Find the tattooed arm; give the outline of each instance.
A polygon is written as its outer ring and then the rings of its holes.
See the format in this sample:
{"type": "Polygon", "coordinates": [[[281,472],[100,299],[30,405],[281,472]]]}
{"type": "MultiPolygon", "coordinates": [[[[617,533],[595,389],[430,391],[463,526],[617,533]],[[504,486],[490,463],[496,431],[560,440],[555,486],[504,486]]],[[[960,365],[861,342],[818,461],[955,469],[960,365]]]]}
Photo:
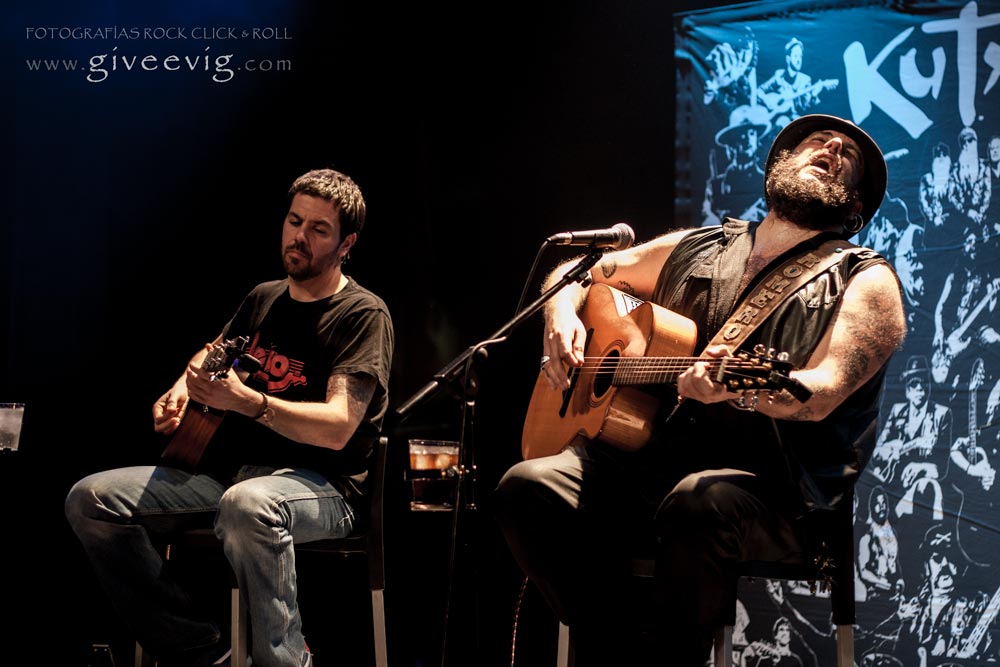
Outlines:
{"type": "MultiPolygon", "coordinates": [[[[180,401],[180,387],[185,388],[191,399],[217,409],[240,413],[253,419],[290,439],[300,442],[333,449],[342,449],[358,427],[375,392],[377,380],[372,376],[362,373],[349,374],[335,373],[327,380],[326,401],[306,402],[288,401],[269,394],[265,397],[261,392],[245,384],[239,374],[231,373],[226,377],[216,377],[201,368],[199,362],[205,355],[197,355],[189,365],[185,375],[158,403],[161,423],[169,416],[165,411],[169,404],[180,401]]],[[[159,415],[154,405],[154,419],[159,415]]]]}
{"type": "MultiPolygon", "coordinates": [[[[681,238],[689,232],[681,231],[667,234],[646,243],[625,250],[607,253],[590,273],[593,282],[606,284],[645,300],[651,298],[660,270],[681,238]]],[[[546,303],[544,313],[543,355],[572,366],[580,366],[583,362],[584,346],[586,333],[577,313],[586,299],[588,288],[577,283],[571,283],[558,292],[546,303]]],[[[549,363],[544,366],[545,374],[552,388],[561,390],[568,387],[568,380],[561,363],[549,363]]],[[[550,288],[570,269],[578,263],[576,259],[558,266],[545,280],[544,289],[550,288]]]]}
{"type": "Polygon", "coordinates": [[[287,438],[331,449],[343,449],[364,418],[368,405],[375,393],[376,378],[362,373],[347,374],[338,373],[330,376],[326,386],[326,403],[307,403],[287,401],[268,396],[268,409],[273,410],[270,420],[262,419],[271,428],[287,438]]]}
{"type": "MultiPolygon", "coordinates": [[[[791,376],[806,385],[814,394],[807,402],[801,403],[783,391],[774,395],[770,401],[762,397],[757,406],[758,411],[779,419],[810,421],[821,421],[875,374],[902,343],[906,332],[906,322],[897,281],[891,269],[883,264],[876,264],[857,274],[849,281],[837,311],[825,335],[809,360],[802,369],[791,372],[791,376]]],[[[735,396],[708,378],[706,363],[699,363],[681,375],[678,381],[678,390],[682,396],[708,403],[731,399],[735,396]]],[[[726,349],[719,347],[712,351],[715,356],[722,356],[726,349]]]]}
{"type": "Polygon", "coordinates": [[[284,400],[268,395],[267,413],[259,421],[287,438],[305,443],[338,450],[343,448],[359,426],[376,389],[376,378],[366,374],[331,374],[327,384],[327,398],[325,402],[296,402],[284,400]]]}

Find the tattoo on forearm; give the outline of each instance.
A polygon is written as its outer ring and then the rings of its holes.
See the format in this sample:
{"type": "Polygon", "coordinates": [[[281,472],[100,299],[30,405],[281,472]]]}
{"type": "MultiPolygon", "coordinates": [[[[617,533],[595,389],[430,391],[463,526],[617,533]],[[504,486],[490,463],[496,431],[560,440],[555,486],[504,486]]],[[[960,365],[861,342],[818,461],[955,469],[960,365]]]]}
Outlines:
{"type": "Polygon", "coordinates": [[[782,389],[776,392],[772,392],[768,398],[768,403],[784,407],[787,406],[792,405],[798,402],[792,394],[786,390],[782,389]]]}
{"type": "Polygon", "coordinates": [[[794,413],[785,419],[792,421],[812,421],[813,411],[808,406],[803,406],[800,410],[794,413]]]}
{"type": "Polygon", "coordinates": [[[611,278],[617,270],[617,263],[613,260],[606,260],[601,262],[600,266],[603,276],[607,279],[611,278]]]}
{"type": "Polygon", "coordinates": [[[359,419],[363,418],[376,387],[376,380],[370,375],[360,374],[334,374],[328,380],[327,397],[342,393],[347,395],[348,410],[351,417],[359,419]]]}
{"type": "MultiPolygon", "coordinates": [[[[779,406],[783,408],[801,404],[791,393],[783,389],[777,392],[773,392],[769,398],[768,402],[773,405],[779,406]]],[[[803,405],[799,410],[789,415],[781,418],[790,421],[807,421],[811,420],[813,413],[811,409],[803,405]]]]}
{"type": "MultiPolygon", "coordinates": [[[[890,344],[885,338],[884,331],[878,328],[874,329],[867,323],[854,322],[850,330],[851,336],[855,343],[844,360],[844,378],[849,387],[854,387],[865,377],[870,369],[879,365],[888,357],[890,344]]],[[[879,310],[881,304],[873,303],[874,312],[885,312],[884,308],[879,310]]]]}
{"type": "Polygon", "coordinates": [[[618,284],[624,289],[622,290],[626,292],[633,295],[635,294],[635,290],[631,284],[626,281],[621,280],[618,284]]]}
{"type": "Polygon", "coordinates": [[[849,386],[853,387],[863,378],[871,364],[871,360],[864,347],[857,347],[852,350],[849,357],[846,361],[845,367],[846,375],[846,380],[849,386]]]}

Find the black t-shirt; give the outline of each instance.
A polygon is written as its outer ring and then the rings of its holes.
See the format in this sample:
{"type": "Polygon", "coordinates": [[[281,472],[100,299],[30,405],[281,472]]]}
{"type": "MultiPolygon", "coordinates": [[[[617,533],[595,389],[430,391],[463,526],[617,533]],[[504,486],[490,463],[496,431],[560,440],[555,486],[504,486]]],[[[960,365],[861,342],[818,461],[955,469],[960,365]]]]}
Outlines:
{"type": "Polygon", "coordinates": [[[338,294],[313,302],[294,301],[289,294],[286,280],[259,284],[245,299],[223,331],[224,340],[246,335],[249,340],[247,351],[261,363],[260,369],[246,380],[248,386],[279,398],[291,401],[325,402],[329,378],[335,374],[366,374],[378,382],[362,423],[345,447],[338,451],[293,441],[240,414],[227,414],[206,455],[206,471],[228,478],[242,465],[309,468],[332,478],[353,477],[355,482],[363,480],[373,442],[379,431],[388,406],[388,382],[394,343],[393,327],[387,308],[381,299],[352,280],[338,294]]]}

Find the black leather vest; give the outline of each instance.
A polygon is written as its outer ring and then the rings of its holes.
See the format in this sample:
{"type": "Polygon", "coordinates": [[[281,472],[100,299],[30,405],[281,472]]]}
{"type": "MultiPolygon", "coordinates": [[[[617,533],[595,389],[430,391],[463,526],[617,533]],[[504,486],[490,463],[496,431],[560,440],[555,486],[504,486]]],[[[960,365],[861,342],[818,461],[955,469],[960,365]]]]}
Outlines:
{"type": "MultiPolygon", "coordinates": [[[[725,402],[708,406],[687,400],[670,419],[669,437],[675,440],[678,429],[684,439],[695,440],[720,453],[718,464],[751,470],[786,488],[787,501],[801,505],[800,509],[830,509],[836,506],[869,460],[876,440],[878,409],[886,366],[821,422],[803,422],[771,419],[759,413],[743,412],[725,402]]],[[[736,294],[749,254],[756,225],[728,218],[723,225],[692,230],[675,248],[657,280],[653,301],[694,321],[698,328],[697,355],[723,324],[743,295],[736,294]]],[[[794,367],[804,364],[816,348],[833,317],[849,277],[876,263],[887,261],[872,250],[857,253],[844,253],[846,257],[790,295],[750,336],[740,349],[750,350],[758,343],[778,352],[787,352],[794,367]]],[[[819,246],[832,235],[821,234],[797,246],[762,270],[743,292],[749,292],[759,280],[765,278],[781,262],[819,246]]]]}

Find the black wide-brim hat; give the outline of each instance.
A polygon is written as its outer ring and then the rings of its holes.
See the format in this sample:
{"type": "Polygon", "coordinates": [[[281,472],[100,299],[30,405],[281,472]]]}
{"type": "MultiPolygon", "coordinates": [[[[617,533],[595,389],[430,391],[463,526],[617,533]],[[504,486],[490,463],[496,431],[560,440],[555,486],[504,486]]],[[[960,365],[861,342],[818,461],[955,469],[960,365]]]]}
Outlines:
{"type": "Polygon", "coordinates": [[[930,377],[930,367],[926,356],[922,355],[914,355],[908,359],[904,369],[900,374],[900,379],[904,382],[913,375],[917,375],[926,379],[930,377]]]}
{"type": "Polygon", "coordinates": [[[864,164],[862,175],[858,185],[860,199],[862,203],[861,215],[866,225],[874,216],[884,199],[887,183],[887,168],[881,149],[871,136],[855,124],[839,117],[825,114],[808,114],[800,117],[792,121],[781,130],[775,138],[769,151],[765,167],[765,174],[769,174],[774,161],[782,150],[792,151],[808,136],[816,131],[831,130],[843,133],[854,140],[862,153],[864,164]]]}

